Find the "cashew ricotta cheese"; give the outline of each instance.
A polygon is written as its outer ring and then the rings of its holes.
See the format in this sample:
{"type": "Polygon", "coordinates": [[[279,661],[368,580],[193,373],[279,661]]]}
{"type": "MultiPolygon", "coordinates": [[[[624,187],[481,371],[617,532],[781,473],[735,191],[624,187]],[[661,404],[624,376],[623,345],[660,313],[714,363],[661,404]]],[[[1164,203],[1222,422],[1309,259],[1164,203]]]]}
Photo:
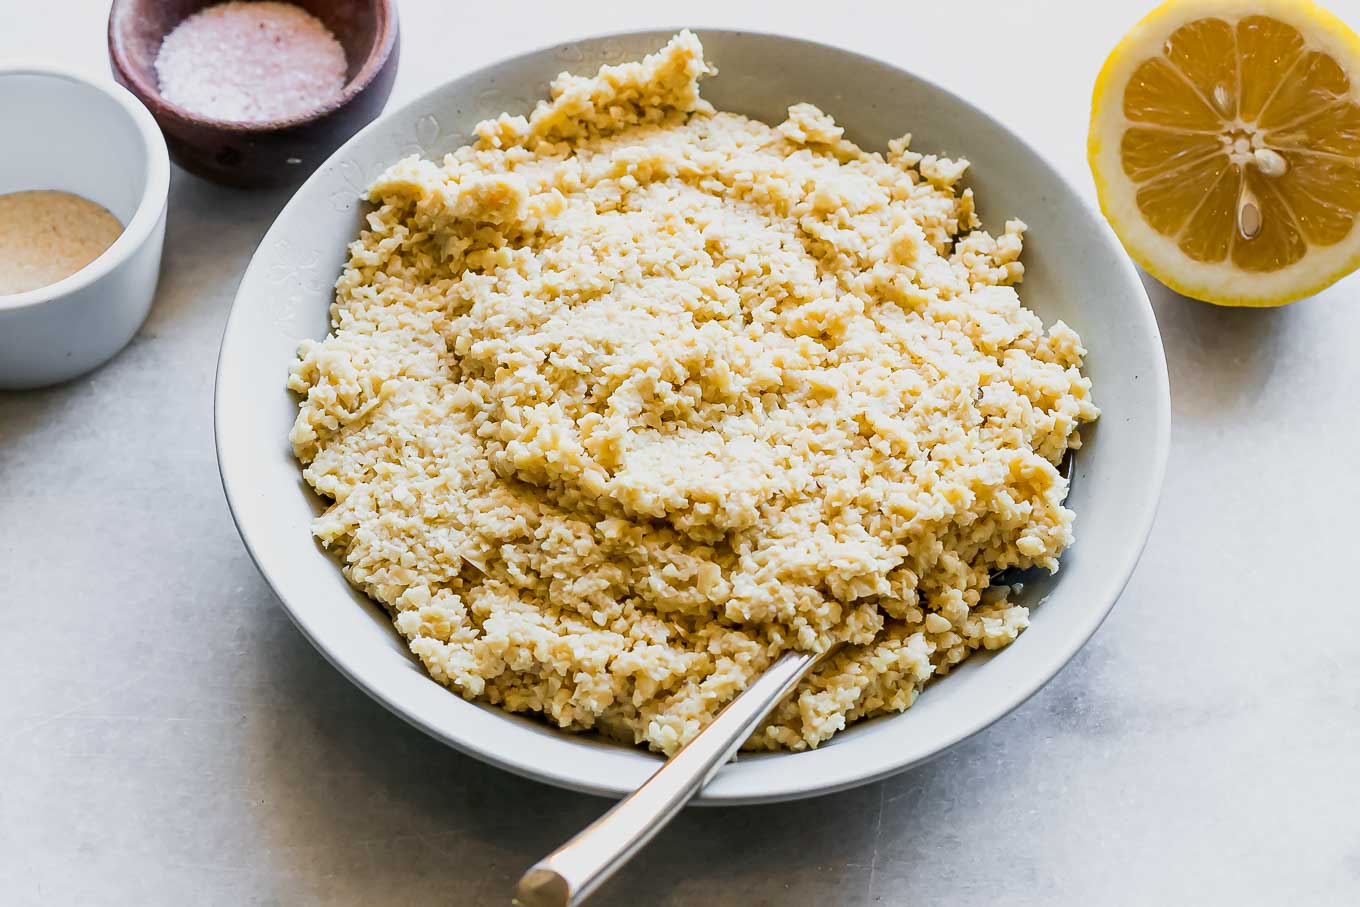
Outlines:
{"type": "Polygon", "coordinates": [[[860,718],[907,709],[925,684],[974,652],[1011,643],[1029,619],[988,577],[1013,565],[1054,569],[1072,534],[1059,460],[1080,442],[1078,425],[1096,418],[1077,334],[1060,322],[1046,328],[1018,299],[1023,224],[1012,219],[998,237],[981,230],[971,191],[957,185],[968,163],[913,152],[905,136],[881,154],[858,149],[826,113],[801,103],[776,127],[715,109],[699,96],[699,79],[712,72],[697,37],[684,31],[656,54],[585,77],[562,75],[530,117],[504,115],[478,125],[476,142],[436,162],[408,157],[384,172],[367,193],[375,206],[337,284],[330,336],[303,344],[288,384],[301,400],[291,440],[306,480],[329,504],[313,531],[342,560],[345,576],[383,605],[433,678],[463,696],[673,753],[781,653],[843,643],[749,741],[750,748],[805,750],[860,718]]]}

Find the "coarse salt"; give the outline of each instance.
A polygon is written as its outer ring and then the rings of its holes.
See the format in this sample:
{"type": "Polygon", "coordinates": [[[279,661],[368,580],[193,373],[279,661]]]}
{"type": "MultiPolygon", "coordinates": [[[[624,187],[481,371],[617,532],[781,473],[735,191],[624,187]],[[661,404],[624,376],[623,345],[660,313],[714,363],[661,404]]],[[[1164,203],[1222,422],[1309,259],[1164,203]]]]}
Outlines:
{"type": "Polygon", "coordinates": [[[188,17],[166,36],[154,61],[162,96],[167,100],[204,117],[235,122],[266,122],[300,116],[316,109],[343,90],[347,68],[343,47],[321,21],[293,3],[231,0],[188,17]]]}

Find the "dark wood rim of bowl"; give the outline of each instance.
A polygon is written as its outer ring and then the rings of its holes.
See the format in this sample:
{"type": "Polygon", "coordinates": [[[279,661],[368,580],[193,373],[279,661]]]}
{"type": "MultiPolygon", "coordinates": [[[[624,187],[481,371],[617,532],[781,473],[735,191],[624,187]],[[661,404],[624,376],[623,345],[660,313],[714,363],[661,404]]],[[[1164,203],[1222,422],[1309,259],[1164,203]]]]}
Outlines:
{"type": "Polygon", "coordinates": [[[272,120],[243,122],[217,119],[201,115],[171,102],[161,94],[158,85],[148,83],[139,70],[128,63],[114,24],[129,0],[113,0],[108,21],[107,40],[110,57],[122,80],[155,115],[169,114],[178,119],[197,126],[243,134],[267,133],[316,121],[343,107],[370,85],[391,56],[397,39],[399,27],[395,0],[373,0],[377,18],[377,37],[368,55],[354,77],[347,82],[340,93],[323,105],[300,115],[272,120]]]}

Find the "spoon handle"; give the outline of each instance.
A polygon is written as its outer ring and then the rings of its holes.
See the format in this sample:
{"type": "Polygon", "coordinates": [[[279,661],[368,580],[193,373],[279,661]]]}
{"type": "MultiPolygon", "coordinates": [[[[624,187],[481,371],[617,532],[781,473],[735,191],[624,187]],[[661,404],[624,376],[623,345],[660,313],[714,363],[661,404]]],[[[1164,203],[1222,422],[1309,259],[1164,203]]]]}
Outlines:
{"type": "Polygon", "coordinates": [[[635,791],[561,847],[531,867],[519,880],[513,902],[520,907],[574,907],[582,902],[653,837],[704,786],[772,710],[818,662],[820,654],[788,652],[779,659],[720,712],[712,722],[667,761],[635,791]]]}

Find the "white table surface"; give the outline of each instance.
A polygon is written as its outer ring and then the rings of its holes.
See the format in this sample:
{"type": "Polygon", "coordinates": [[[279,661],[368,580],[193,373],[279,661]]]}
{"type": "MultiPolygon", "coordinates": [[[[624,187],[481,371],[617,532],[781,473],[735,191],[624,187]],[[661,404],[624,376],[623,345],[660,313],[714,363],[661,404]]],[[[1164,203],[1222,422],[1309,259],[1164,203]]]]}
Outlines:
{"type": "MultiPolygon", "coordinates": [[[[787,805],[687,811],[598,896],[599,905],[1190,904],[1360,904],[1360,602],[1356,592],[1360,374],[1360,275],[1284,311],[1222,311],[1149,287],[1167,346],[1174,398],[1173,448],[1161,511],[1143,562],[1111,618],[1065,672],[1009,718],[922,769],[845,794],[787,805]]],[[[602,811],[606,802],[521,780],[444,748],[383,710],[331,669],[293,627],[248,559],[227,513],[212,452],[211,391],[218,342],[241,271],[287,194],[228,191],[175,171],[161,288],[151,317],[130,347],[104,369],[57,389],[0,396],[0,904],[502,904],[520,870],[602,811]]],[[[869,52],[915,70],[978,102],[1039,147],[1089,193],[1084,144],[1089,89],[1105,53],[1150,4],[1147,0],[996,0],[819,4],[692,2],[683,16],[676,5],[581,2],[485,4],[402,0],[403,54],[393,102],[508,54],[594,32],[686,23],[782,31],[869,52]]],[[[104,75],[106,0],[0,1],[0,61],[28,56],[104,75]]],[[[1360,25],[1360,0],[1331,0],[1337,14],[1360,25]]]]}

